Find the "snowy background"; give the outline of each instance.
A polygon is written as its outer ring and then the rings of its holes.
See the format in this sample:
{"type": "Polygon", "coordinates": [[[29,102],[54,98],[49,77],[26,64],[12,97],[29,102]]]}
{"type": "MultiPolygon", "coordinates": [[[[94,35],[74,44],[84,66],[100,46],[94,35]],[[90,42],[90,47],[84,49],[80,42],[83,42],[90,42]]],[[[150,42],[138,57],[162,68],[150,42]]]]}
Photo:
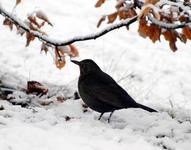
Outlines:
{"type": "MultiPolygon", "coordinates": [[[[130,32],[123,28],[112,32],[96,40],[74,43],[80,53],[79,60],[87,58],[95,60],[98,65],[106,72],[112,76],[136,101],[154,108],[160,113],[151,113],[138,109],[132,109],[116,111],[111,119],[111,124],[107,123],[108,114],[105,114],[101,121],[97,120],[99,114],[89,109],[84,113],[81,100],[74,100],[74,93],[77,89],[77,79],[79,75],[79,69],[67,59],[67,63],[65,68],[60,70],[55,67],[53,58],[51,53],[45,54],[40,54],[40,44],[37,40],[28,47],[24,47],[25,43],[25,39],[12,32],[5,26],[1,25],[0,30],[0,79],[3,85],[17,89],[13,94],[15,101],[28,101],[33,105],[28,108],[22,108],[21,106],[13,105],[4,100],[0,100],[0,106],[2,105],[5,109],[0,111],[0,150],[61,150],[65,149],[74,150],[78,149],[89,150],[125,150],[129,149],[134,150],[158,150],[162,149],[175,150],[189,150],[191,145],[191,60],[190,43],[184,44],[178,43],[179,50],[175,53],[169,50],[167,42],[153,44],[149,41],[138,36],[136,25],[130,26],[130,32]],[[39,97],[32,95],[27,95],[21,90],[26,88],[26,84],[28,80],[36,80],[45,85],[49,90],[48,96],[39,97]],[[43,106],[39,105],[38,101],[50,101],[54,102],[47,106],[43,106]],[[62,96],[67,100],[62,103],[55,100],[62,96]],[[68,115],[72,119],[65,121],[68,115]]],[[[27,13],[40,9],[46,12],[54,26],[53,28],[47,26],[46,30],[51,37],[60,40],[65,40],[74,36],[83,35],[97,32],[96,24],[100,16],[105,13],[111,12],[113,3],[109,1],[101,9],[95,9],[94,5],[96,1],[92,0],[87,1],[83,0],[58,0],[54,1],[50,0],[23,0],[16,10],[17,15],[22,19],[26,18],[27,13]]],[[[1,4],[7,11],[11,12],[15,2],[6,0],[0,0],[1,4]]],[[[0,25],[4,18],[0,15],[0,25]]]]}

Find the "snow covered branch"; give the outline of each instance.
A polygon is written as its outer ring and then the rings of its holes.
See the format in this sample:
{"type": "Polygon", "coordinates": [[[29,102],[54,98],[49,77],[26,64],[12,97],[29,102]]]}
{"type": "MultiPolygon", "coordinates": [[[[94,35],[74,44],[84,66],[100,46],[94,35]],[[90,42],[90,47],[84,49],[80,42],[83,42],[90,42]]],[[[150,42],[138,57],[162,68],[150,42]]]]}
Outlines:
{"type": "Polygon", "coordinates": [[[175,24],[163,22],[158,20],[153,17],[152,18],[149,14],[148,16],[149,20],[156,25],[157,25],[162,28],[167,29],[176,29],[183,28],[189,26],[190,27],[191,26],[191,22],[190,21],[184,22],[180,24],[175,24]]]}
{"type": "MultiPolygon", "coordinates": [[[[162,34],[161,30],[162,28],[167,29],[174,30],[181,28],[186,28],[183,33],[186,37],[186,39],[191,39],[189,36],[190,32],[188,28],[190,28],[191,24],[189,19],[190,17],[190,5],[186,3],[180,2],[176,2],[163,0],[149,1],[144,3],[138,0],[134,0],[133,2],[122,0],[121,1],[117,1],[116,8],[115,12],[108,15],[104,15],[98,22],[98,27],[106,19],[108,19],[108,23],[112,23],[111,25],[100,31],[86,35],[80,36],[76,36],[66,40],[56,40],[51,38],[45,33],[40,30],[41,27],[32,16],[28,20],[30,21],[29,24],[23,21],[16,16],[12,14],[7,11],[0,5],[0,14],[6,18],[10,21],[12,25],[14,25],[23,31],[27,36],[27,46],[34,38],[38,38],[44,45],[46,50],[46,46],[53,47],[58,51],[60,46],[70,46],[71,44],[76,42],[96,39],[114,30],[125,26],[127,27],[138,20],[139,26],[138,32],[144,37],[148,37],[154,42],[160,39],[160,35],[162,34]],[[31,27],[31,22],[38,26],[39,30],[35,28],[31,27]],[[113,23],[117,18],[121,19],[119,23],[113,23]],[[153,30],[157,32],[157,35],[154,36],[150,34],[153,33],[153,30]],[[141,12],[137,11],[137,8],[141,9],[141,12]],[[182,16],[177,16],[180,14],[182,16]]],[[[96,7],[100,7],[104,1],[98,0],[96,7]]],[[[59,51],[57,52],[59,57],[60,57],[59,51]]],[[[50,24],[49,22],[45,21],[46,22],[50,24]]],[[[171,42],[172,44],[172,39],[171,42]]]]}
{"type": "MultiPolygon", "coordinates": [[[[104,35],[113,30],[118,29],[125,26],[128,26],[137,21],[137,16],[134,17],[129,19],[124,20],[119,23],[113,24],[106,28],[98,32],[91,34],[83,36],[77,36],[64,41],[59,40],[55,40],[50,38],[46,35],[44,35],[38,32],[30,30],[30,28],[20,19],[16,16],[11,14],[8,12],[0,5],[0,14],[9,19],[16,25],[23,29],[24,31],[32,33],[33,35],[34,36],[47,43],[53,46],[65,46],[76,42],[96,39],[104,35]]],[[[151,22],[161,27],[161,28],[170,29],[175,29],[184,27],[190,25],[190,23],[174,24],[169,23],[165,23],[154,18],[150,16],[149,18],[151,22]]]]}
{"type": "Polygon", "coordinates": [[[31,31],[29,27],[20,19],[6,11],[1,5],[0,8],[0,14],[12,21],[13,23],[23,29],[24,31],[32,33],[34,37],[36,37],[44,42],[45,42],[51,45],[56,47],[59,46],[65,46],[74,43],[74,42],[83,41],[89,40],[96,39],[111,31],[119,28],[124,26],[128,26],[133,23],[137,20],[137,16],[134,17],[130,19],[126,19],[126,20],[119,22],[121,23],[114,24],[96,33],[91,34],[83,36],[77,36],[70,39],[64,41],[56,40],[50,38],[46,35],[42,35],[42,34],[35,31],[31,31]]]}

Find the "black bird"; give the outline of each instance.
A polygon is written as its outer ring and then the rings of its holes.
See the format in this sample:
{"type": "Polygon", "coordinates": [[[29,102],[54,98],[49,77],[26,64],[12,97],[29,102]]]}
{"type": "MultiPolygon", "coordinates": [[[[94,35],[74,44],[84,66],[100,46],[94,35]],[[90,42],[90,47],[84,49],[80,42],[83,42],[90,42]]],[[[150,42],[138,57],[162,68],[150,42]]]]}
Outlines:
{"type": "Polygon", "coordinates": [[[103,114],[107,112],[111,112],[107,122],[109,122],[112,115],[115,110],[126,108],[141,108],[147,111],[152,112],[157,112],[157,111],[153,109],[138,103],[120,86],[114,81],[114,79],[100,69],[100,68],[93,60],[89,59],[86,59],[82,61],[78,61],[72,60],[72,62],[79,66],[80,70],[80,76],[78,82],[78,87],[79,93],[83,101],[92,109],[96,111],[101,113],[98,120],[100,120],[103,114]]]}

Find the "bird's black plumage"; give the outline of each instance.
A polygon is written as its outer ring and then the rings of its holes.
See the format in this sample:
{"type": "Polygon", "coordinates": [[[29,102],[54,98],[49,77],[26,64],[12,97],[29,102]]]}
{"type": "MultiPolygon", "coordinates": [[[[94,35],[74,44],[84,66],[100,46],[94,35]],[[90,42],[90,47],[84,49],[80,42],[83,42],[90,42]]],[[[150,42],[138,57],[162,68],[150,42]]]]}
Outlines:
{"type": "Polygon", "coordinates": [[[157,111],[153,109],[135,102],[135,100],[120,86],[114,81],[112,77],[102,71],[99,67],[94,61],[89,59],[86,59],[80,62],[72,60],[72,62],[78,65],[80,69],[80,75],[78,83],[78,87],[79,93],[83,101],[92,109],[96,111],[101,113],[99,120],[105,112],[111,112],[110,116],[108,120],[108,122],[112,114],[115,110],[126,108],[141,108],[150,112],[155,112],[157,111]]]}

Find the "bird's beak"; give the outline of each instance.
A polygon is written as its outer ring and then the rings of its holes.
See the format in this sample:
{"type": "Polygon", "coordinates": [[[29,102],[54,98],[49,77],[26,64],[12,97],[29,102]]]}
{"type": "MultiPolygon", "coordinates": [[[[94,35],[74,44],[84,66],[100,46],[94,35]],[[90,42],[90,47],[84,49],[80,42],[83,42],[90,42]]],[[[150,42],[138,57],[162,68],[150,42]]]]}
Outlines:
{"type": "Polygon", "coordinates": [[[80,62],[75,60],[72,60],[70,61],[79,66],[80,64],[80,62]]]}

